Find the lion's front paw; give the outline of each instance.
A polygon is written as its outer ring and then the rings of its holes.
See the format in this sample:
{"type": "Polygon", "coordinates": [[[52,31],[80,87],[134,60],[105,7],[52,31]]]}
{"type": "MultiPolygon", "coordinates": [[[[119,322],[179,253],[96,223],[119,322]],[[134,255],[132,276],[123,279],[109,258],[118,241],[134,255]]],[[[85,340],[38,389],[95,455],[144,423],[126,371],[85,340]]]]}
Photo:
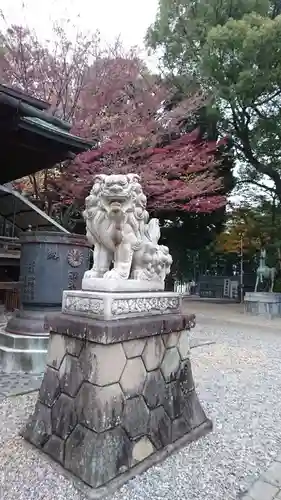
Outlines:
{"type": "Polygon", "coordinates": [[[84,278],[88,278],[92,279],[93,278],[98,278],[102,277],[102,273],[101,273],[98,271],[93,269],[89,269],[91,270],[86,271],[84,275],[84,278]]]}
{"type": "Polygon", "coordinates": [[[109,271],[108,271],[104,274],[104,278],[107,279],[126,279],[126,277],[122,276],[122,275],[117,269],[113,269],[109,271]]]}

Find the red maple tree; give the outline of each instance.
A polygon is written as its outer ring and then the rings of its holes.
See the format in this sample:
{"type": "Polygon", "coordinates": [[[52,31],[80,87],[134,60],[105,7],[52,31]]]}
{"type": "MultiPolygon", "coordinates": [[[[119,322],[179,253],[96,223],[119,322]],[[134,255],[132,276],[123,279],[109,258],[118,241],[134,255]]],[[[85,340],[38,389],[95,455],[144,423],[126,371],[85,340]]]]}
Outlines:
{"type": "Polygon", "coordinates": [[[41,43],[33,32],[27,28],[13,26],[1,35],[2,51],[0,57],[0,73],[1,79],[51,103],[50,112],[71,122],[73,133],[92,139],[97,147],[51,172],[46,170],[40,183],[40,175],[29,178],[33,192],[46,201],[49,213],[59,212],[73,205],[80,207],[93,182],[95,173],[118,173],[135,172],[140,174],[148,200],[148,208],[155,213],[176,210],[210,212],[225,204],[225,197],[220,194],[221,186],[215,155],[218,144],[201,139],[198,131],[181,135],[178,128],[181,118],[190,115],[202,105],[202,96],[191,96],[172,111],[166,113],[165,102],[172,96],[173,89],[169,88],[156,76],[151,74],[135,51],[125,52],[119,42],[105,51],[101,47],[96,33],[90,38],[78,33],[75,43],[70,42],[61,26],[55,26],[55,42],[52,47],[41,43]]]}
{"type": "Polygon", "coordinates": [[[168,145],[143,148],[138,149],[137,151],[119,148],[113,149],[111,140],[95,150],[87,152],[77,157],[73,163],[67,166],[60,177],[51,183],[60,196],[60,201],[67,205],[75,199],[78,204],[82,204],[92,185],[94,175],[100,173],[125,173],[134,172],[141,176],[144,190],[148,198],[148,211],[158,214],[163,212],[180,211],[211,212],[224,205],[226,201],[226,196],[221,194],[222,183],[217,174],[218,165],[215,159],[218,143],[201,140],[198,129],[190,133],[184,134],[175,139],[168,145]]]}

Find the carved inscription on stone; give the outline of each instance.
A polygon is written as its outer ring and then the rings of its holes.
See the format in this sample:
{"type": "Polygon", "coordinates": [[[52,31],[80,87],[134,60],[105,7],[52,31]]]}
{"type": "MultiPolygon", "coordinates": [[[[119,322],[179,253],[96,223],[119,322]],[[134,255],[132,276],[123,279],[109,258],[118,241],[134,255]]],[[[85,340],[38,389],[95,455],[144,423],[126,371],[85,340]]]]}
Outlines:
{"type": "Polygon", "coordinates": [[[75,290],[79,287],[78,286],[79,273],[75,271],[69,271],[68,274],[68,289],[71,290],[75,290]]]}
{"type": "Polygon", "coordinates": [[[60,259],[59,253],[55,250],[51,249],[48,249],[47,252],[47,260],[54,260],[56,261],[60,259]]]}
{"type": "Polygon", "coordinates": [[[32,274],[34,274],[35,270],[35,261],[31,261],[31,262],[27,264],[27,273],[32,274]]]}
{"type": "Polygon", "coordinates": [[[35,283],[36,279],[35,276],[35,261],[32,261],[26,265],[26,273],[23,279],[23,300],[26,301],[34,300],[35,292],[35,283]]]}

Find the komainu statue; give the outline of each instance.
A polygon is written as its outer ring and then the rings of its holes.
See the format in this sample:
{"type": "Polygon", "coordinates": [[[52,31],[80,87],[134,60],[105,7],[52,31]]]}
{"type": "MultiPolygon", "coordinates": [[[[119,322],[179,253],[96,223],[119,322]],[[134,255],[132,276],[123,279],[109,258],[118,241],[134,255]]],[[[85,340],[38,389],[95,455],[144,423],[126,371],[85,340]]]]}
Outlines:
{"type": "Polygon", "coordinates": [[[83,214],[86,223],[87,237],[89,241],[94,247],[94,257],[93,268],[86,273],[88,278],[97,278],[127,280],[127,279],[157,281],[164,282],[166,276],[170,271],[172,258],[167,247],[158,244],[160,233],[159,220],[154,218],[149,221],[149,217],[146,207],[147,201],[142,189],[139,176],[132,174],[126,175],[97,175],[90,194],[85,201],[85,210],[83,214]]]}

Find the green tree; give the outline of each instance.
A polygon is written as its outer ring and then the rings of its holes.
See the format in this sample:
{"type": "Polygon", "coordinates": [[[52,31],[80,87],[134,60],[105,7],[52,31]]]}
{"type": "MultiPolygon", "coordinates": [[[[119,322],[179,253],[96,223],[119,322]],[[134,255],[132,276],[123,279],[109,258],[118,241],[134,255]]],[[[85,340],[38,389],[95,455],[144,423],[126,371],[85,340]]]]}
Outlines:
{"type": "Polygon", "coordinates": [[[159,0],[157,16],[155,22],[148,30],[146,39],[148,46],[154,49],[161,48],[163,66],[165,70],[172,71],[179,75],[184,83],[184,76],[193,77],[196,73],[200,78],[200,63],[202,59],[202,49],[204,48],[210,29],[216,26],[225,24],[230,18],[235,19],[240,19],[246,14],[255,12],[266,16],[270,9],[271,2],[266,0],[159,0]]]}
{"type": "MultiPolygon", "coordinates": [[[[171,272],[170,281],[174,277],[178,280],[184,281],[192,278],[198,275],[202,270],[210,267],[210,262],[214,261],[213,256],[214,252],[209,248],[216,239],[217,235],[223,230],[226,219],[226,207],[224,206],[211,212],[204,213],[197,211],[189,212],[175,211],[165,214],[161,221],[163,243],[169,247],[173,257],[172,274],[171,272]]],[[[202,139],[217,142],[219,134],[218,129],[217,116],[208,112],[207,106],[202,106],[197,112],[187,116],[182,115],[181,130],[183,133],[190,132],[196,128],[200,130],[200,135],[202,139]]],[[[215,193],[227,196],[231,193],[234,185],[233,167],[234,169],[232,141],[225,140],[223,144],[217,149],[216,158],[218,162],[217,175],[221,178],[222,182],[221,189],[215,193]]],[[[167,107],[180,106],[180,102],[186,98],[185,92],[179,90],[173,97],[169,103],[166,103],[167,107]]]]}
{"type": "Polygon", "coordinates": [[[147,35],[148,45],[154,49],[160,48],[162,52],[162,63],[170,78],[176,77],[177,84],[183,87],[193,81],[212,97],[211,105],[220,118],[219,127],[222,134],[229,133],[233,139],[239,168],[240,180],[244,183],[250,183],[277,194],[281,201],[281,89],[280,85],[281,71],[281,56],[280,40],[281,28],[281,1],[255,0],[160,0],[157,18],[147,35]]]}

